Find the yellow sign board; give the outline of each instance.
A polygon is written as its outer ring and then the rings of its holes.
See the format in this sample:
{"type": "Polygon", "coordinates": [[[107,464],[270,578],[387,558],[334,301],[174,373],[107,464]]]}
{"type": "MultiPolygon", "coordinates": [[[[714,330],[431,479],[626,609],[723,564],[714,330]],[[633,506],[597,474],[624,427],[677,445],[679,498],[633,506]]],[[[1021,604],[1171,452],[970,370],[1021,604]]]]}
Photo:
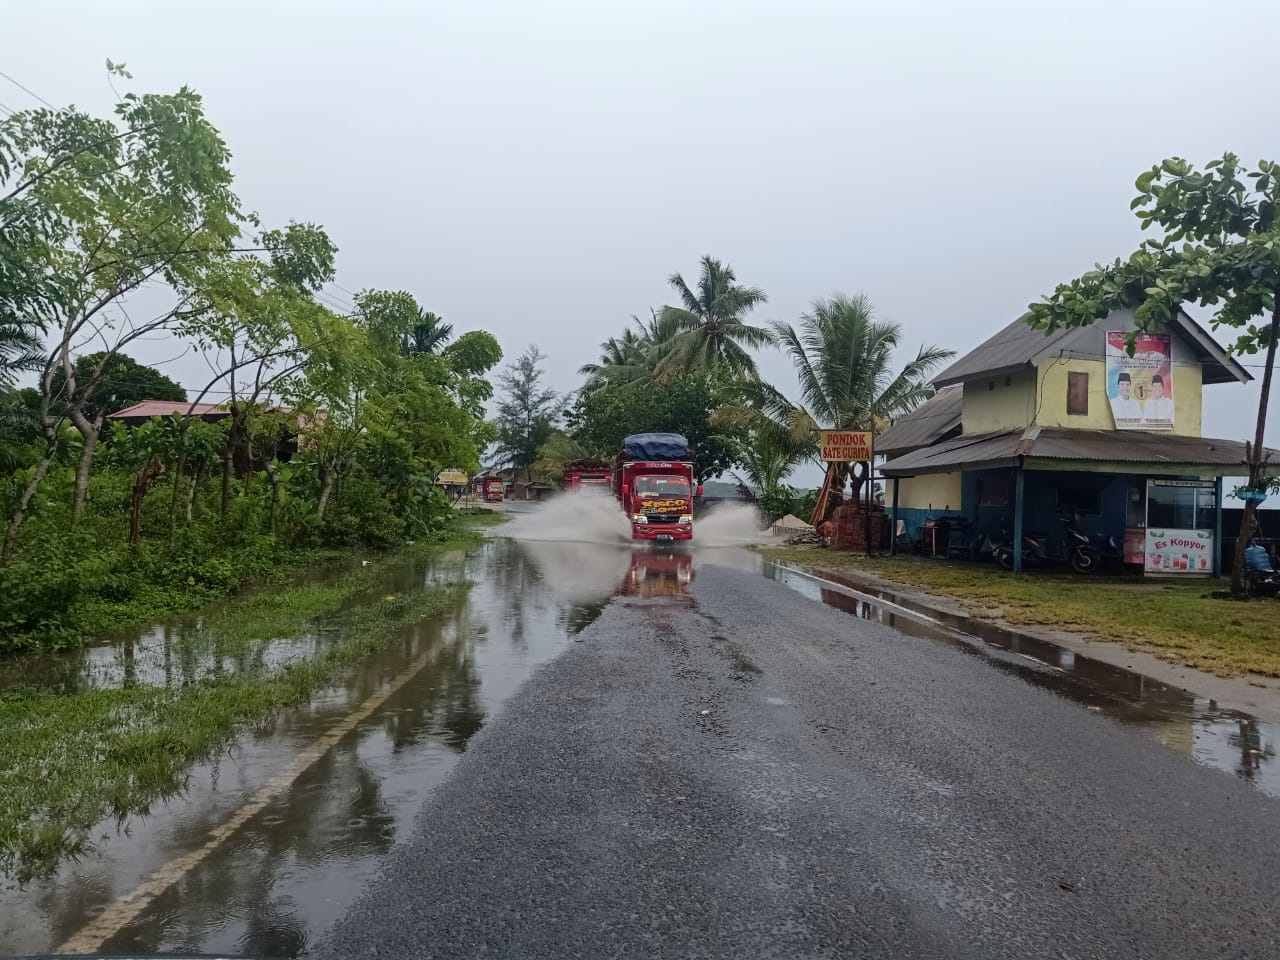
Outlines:
{"type": "Polygon", "coordinates": [[[445,470],[438,475],[435,481],[437,485],[454,486],[464,486],[469,483],[469,479],[466,473],[456,470],[445,470]]]}
{"type": "Polygon", "coordinates": [[[873,459],[873,431],[847,430],[822,430],[820,434],[821,459],[826,462],[852,462],[869,461],[873,459]]]}

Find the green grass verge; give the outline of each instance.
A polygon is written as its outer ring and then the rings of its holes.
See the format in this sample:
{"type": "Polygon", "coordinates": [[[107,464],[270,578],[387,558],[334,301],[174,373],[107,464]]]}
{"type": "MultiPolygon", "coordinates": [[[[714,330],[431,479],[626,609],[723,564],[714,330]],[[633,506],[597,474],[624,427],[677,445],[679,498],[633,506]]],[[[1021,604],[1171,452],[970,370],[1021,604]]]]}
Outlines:
{"type": "Polygon", "coordinates": [[[407,562],[414,553],[435,553],[479,539],[477,535],[464,533],[449,543],[413,547],[329,584],[298,584],[235,598],[218,609],[195,635],[182,641],[235,657],[275,638],[306,635],[323,626],[338,637],[315,657],[275,669],[249,670],[178,687],[137,686],[92,690],[65,695],[29,690],[0,693],[0,842],[0,873],[23,881],[49,872],[63,859],[83,852],[92,826],[105,818],[145,812],[155,801],[179,792],[190,764],[217,753],[243,723],[261,718],[278,708],[302,702],[401,633],[406,626],[457,608],[470,586],[464,583],[385,597],[376,588],[388,565],[407,562]]]}
{"type": "Polygon", "coordinates": [[[1274,601],[1237,602],[1213,598],[1210,592],[1228,589],[1224,580],[1181,583],[1007,573],[993,566],[960,565],[889,557],[873,558],[819,549],[774,548],[762,552],[782,562],[855,574],[861,571],[957,600],[971,616],[1002,619],[1012,624],[1044,626],[1076,632],[1224,677],[1248,672],[1280,678],[1280,604],[1274,601]]]}

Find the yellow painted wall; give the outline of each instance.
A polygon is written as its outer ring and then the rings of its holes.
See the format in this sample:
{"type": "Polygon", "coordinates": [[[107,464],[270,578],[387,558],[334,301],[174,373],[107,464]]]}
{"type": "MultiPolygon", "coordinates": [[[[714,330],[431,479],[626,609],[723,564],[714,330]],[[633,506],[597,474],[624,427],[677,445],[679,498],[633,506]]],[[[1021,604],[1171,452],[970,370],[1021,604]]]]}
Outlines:
{"type": "Polygon", "coordinates": [[[1174,390],[1174,434],[1198,437],[1202,435],[1202,370],[1200,365],[1177,365],[1173,370],[1174,390]]]}
{"type": "MultiPolygon", "coordinates": [[[[947,508],[953,511],[962,509],[962,475],[958,472],[953,473],[925,475],[900,479],[898,502],[901,509],[932,509],[937,512],[947,508]]],[[[887,498],[886,503],[892,502],[887,498]]]]}
{"type": "MultiPolygon", "coordinates": [[[[1106,370],[1104,360],[1071,359],[1067,360],[1050,359],[1042,362],[1038,370],[1040,381],[1036,420],[1039,426],[1085,429],[1114,430],[1115,424],[1106,392],[1106,370]],[[1089,392],[1088,415],[1067,415],[1068,373],[1073,371],[1089,373],[1089,392]]],[[[1198,364],[1176,364],[1173,369],[1174,417],[1174,434],[1199,437],[1201,433],[1202,372],[1198,364]]]]}
{"type": "Polygon", "coordinates": [[[1037,379],[1035,370],[1026,370],[1014,374],[979,379],[964,383],[962,426],[963,433],[969,435],[1023,429],[1031,423],[1035,414],[1035,395],[1037,379]]]}

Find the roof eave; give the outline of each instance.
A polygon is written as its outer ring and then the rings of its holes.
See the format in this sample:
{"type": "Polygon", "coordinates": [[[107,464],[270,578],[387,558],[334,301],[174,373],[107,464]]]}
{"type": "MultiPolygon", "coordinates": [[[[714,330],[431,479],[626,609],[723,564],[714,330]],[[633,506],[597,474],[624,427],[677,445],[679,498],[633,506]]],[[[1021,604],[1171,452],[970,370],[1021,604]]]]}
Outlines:
{"type": "Polygon", "coordinates": [[[967,373],[949,377],[945,372],[930,382],[933,386],[940,389],[949,386],[1002,376],[1035,368],[1030,362],[1025,362],[992,369],[967,373]]]}
{"type": "Polygon", "coordinates": [[[1206,384],[1214,384],[1235,382],[1246,383],[1254,379],[1242,365],[1228,354],[1221,347],[1205,329],[1184,311],[1179,310],[1175,319],[1184,332],[1199,345],[1212,360],[1210,364],[1202,361],[1202,382],[1206,384]],[[1210,377],[1209,373],[1212,366],[1223,371],[1222,375],[1210,377]]]}

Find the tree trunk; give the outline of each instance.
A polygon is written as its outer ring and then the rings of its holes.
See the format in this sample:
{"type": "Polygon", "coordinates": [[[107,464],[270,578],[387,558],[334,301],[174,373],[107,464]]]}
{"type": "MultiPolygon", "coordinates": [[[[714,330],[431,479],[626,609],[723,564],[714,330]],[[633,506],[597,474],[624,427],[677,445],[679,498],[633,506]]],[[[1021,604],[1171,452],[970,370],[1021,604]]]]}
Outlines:
{"type": "Polygon", "coordinates": [[[266,470],[270,479],[272,490],[269,512],[269,521],[268,528],[270,533],[275,534],[275,524],[281,489],[281,480],[278,466],[274,459],[266,461],[266,470]]]}
{"type": "Polygon", "coordinates": [[[165,471],[165,464],[156,457],[135,475],[131,494],[129,544],[133,547],[140,542],[142,514],[146,494],[153,484],[165,471]]]}
{"type": "MultiPolygon", "coordinates": [[[[179,423],[177,447],[169,510],[169,538],[171,542],[176,535],[177,519],[177,511],[180,488],[185,475],[186,459],[186,436],[187,428],[185,418],[179,423]]],[[[193,477],[192,487],[187,496],[186,521],[190,523],[192,511],[192,502],[194,495],[195,478],[193,477]]]]}
{"type": "MultiPolygon", "coordinates": [[[[1280,305],[1273,312],[1269,331],[1266,358],[1259,402],[1254,440],[1252,445],[1245,444],[1248,464],[1248,489],[1261,490],[1264,485],[1267,460],[1264,438],[1268,406],[1277,349],[1277,337],[1280,332],[1280,305]]],[[[1257,501],[1251,499],[1246,501],[1237,542],[1232,571],[1231,593],[1239,598],[1246,593],[1244,574],[1244,554],[1256,530],[1257,501]]]]}
{"type": "Polygon", "coordinates": [[[234,470],[234,464],[235,452],[240,439],[241,429],[243,421],[240,414],[233,410],[231,422],[222,452],[222,481],[220,514],[225,517],[229,509],[231,494],[231,483],[234,470]]]}
{"type": "MultiPolygon", "coordinates": [[[[190,525],[193,517],[194,504],[197,498],[199,485],[203,475],[203,468],[198,467],[192,477],[186,499],[185,522],[190,525]]],[[[178,478],[175,477],[175,485],[178,478]]]]}
{"type": "Polygon", "coordinates": [[[82,450],[76,473],[73,503],[73,517],[77,519],[83,515],[87,502],[90,471],[103,419],[101,415],[91,422],[78,407],[72,406],[68,412],[70,419],[82,436],[82,450]]]}
{"type": "Polygon", "coordinates": [[[844,503],[844,491],[850,475],[850,464],[833,462],[828,463],[823,485],[809,522],[815,529],[829,518],[837,507],[844,503]]]}
{"type": "Polygon", "coordinates": [[[322,466],[321,471],[321,485],[317,509],[317,517],[323,519],[334,485],[336,477],[336,472],[332,467],[322,466]]]}
{"type": "Polygon", "coordinates": [[[26,515],[31,502],[46,476],[56,456],[59,436],[57,427],[46,427],[46,449],[41,460],[37,465],[36,470],[23,493],[7,528],[2,548],[0,548],[0,565],[10,560],[17,544],[17,535],[26,515]]]}

